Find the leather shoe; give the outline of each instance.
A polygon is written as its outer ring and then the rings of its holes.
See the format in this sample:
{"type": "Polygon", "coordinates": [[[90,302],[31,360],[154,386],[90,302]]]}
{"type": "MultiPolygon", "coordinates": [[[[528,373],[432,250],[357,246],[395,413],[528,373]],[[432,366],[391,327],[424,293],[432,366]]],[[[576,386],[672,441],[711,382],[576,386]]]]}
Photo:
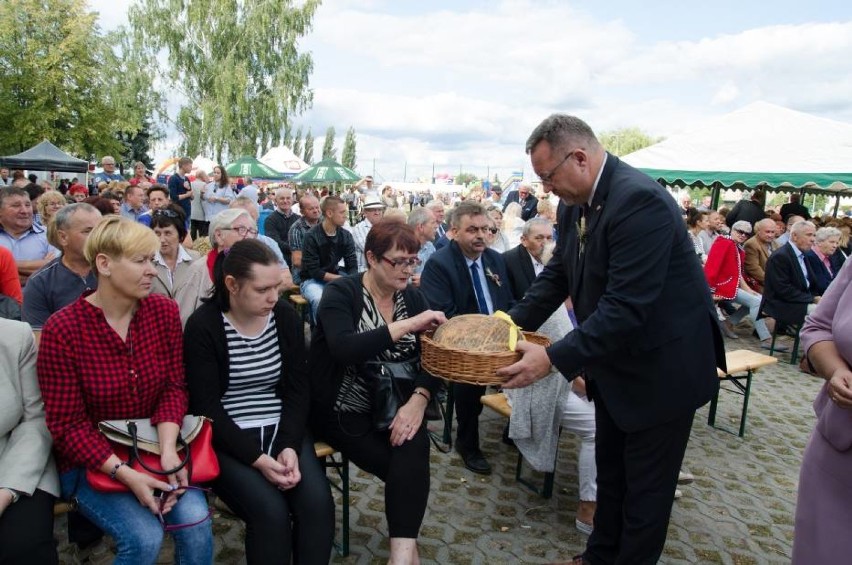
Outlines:
{"type": "Polygon", "coordinates": [[[739,337],[733,330],[733,329],[729,327],[727,321],[719,324],[720,329],[722,333],[726,338],[731,339],[739,339],[739,337]]]}
{"type": "Polygon", "coordinates": [[[466,468],[475,473],[485,475],[489,475],[493,472],[491,466],[485,458],[481,451],[477,449],[478,450],[467,452],[461,450],[457,450],[463,461],[466,468]]]}

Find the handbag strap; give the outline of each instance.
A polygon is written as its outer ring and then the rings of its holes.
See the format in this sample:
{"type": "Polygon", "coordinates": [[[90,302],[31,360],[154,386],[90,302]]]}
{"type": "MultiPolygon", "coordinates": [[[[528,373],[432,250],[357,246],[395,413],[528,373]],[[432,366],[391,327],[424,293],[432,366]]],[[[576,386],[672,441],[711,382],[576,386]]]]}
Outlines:
{"type": "Polygon", "coordinates": [[[165,476],[173,474],[179,471],[189,464],[191,474],[191,455],[189,447],[179,432],[176,441],[179,446],[184,447],[185,456],[179,465],[172,469],[168,470],[162,470],[153,468],[146,465],[143,459],[139,454],[137,431],[136,423],[132,421],[128,421],[127,425],[129,434],[132,442],[132,455],[142,468],[151,473],[165,476]]]}

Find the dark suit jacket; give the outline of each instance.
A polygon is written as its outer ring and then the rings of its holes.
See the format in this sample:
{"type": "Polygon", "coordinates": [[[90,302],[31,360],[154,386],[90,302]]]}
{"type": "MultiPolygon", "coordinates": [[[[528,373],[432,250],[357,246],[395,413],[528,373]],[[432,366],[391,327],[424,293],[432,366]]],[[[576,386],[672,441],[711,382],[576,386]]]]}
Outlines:
{"type": "Polygon", "coordinates": [[[808,269],[810,285],[810,290],[814,296],[822,296],[839,271],[843,267],[843,262],[839,260],[837,253],[828,258],[831,266],[831,273],[817,255],[813,249],[804,254],[805,261],[808,269]]]}
{"type": "Polygon", "coordinates": [[[708,286],[678,208],[669,194],[649,177],[609,154],[586,221],[584,250],[581,258],[578,229],[581,207],[565,207],[559,217],[560,236],[554,256],[510,315],[522,328],[538,328],[570,294],[580,326],[547,349],[552,363],[570,379],[583,369],[593,397],[602,400],[617,426],[625,432],[639,431],[687,416],[713,397],[719,386],[716,367],[725,367],[724,348],[708,286]]]}
{"type": "Polygon", "coordinates": [[[524,245],[518,245],[502,254],[506,265],[509,281],[513,296],[515,300],[521,300],[529,287],[536,278],[532,260],[524,245]]]}
{"type": "Polygon", "coordinates": [[[811,218],[811,216],[807,208],[800,203],[795,203],[789,202],[781,206],[780,213],[785,224],[789,216],[794,215],[802,216],[807,220],[811,218]]]}
{"type": "Polygon", "coordinates": [[[758,221],[766,217],[764,209],[757,203],[751,200],[741,200],[735,204],[733,208],[728,214],[725,219],[726,225],[731,228],[735,222],[741,220],[747,221],[753,226],[758,221]]]}
{"type": "Polygon", "coordinates": [[[766,265],[766,274],[761,309],[761,316],[769,316],[784,324],[790,324],[797,325],[802,323],[807,312],[807,306],[813,302],[813,296],[791,244],[787,243],[782,246],[771,255],[766,265]]]}
{"type": "Polygon", "coordinates": [[[537,205],[538,201],[535,196],[529,195],[522,205],[521,219],[525,221],[537,216],[537,205]]]}
{"type": "MultiPolygon", "coordinates": [[[[448,318],[461,314],[479,313],[478,305],[465,258],[456,242],[452,240],[448,245],[436,251],[425,264],[420,281],[420,289],[425,294],[431,308],[443,311],[448,318]]],[[[508,311],[514,302],[512,296],[505,265],[501,254],[491,249],[486,249],[481,257],[485,269],[495,274],[499,280],[499,285],[486,275],[487,284],[494,310],[508,311]]]]}

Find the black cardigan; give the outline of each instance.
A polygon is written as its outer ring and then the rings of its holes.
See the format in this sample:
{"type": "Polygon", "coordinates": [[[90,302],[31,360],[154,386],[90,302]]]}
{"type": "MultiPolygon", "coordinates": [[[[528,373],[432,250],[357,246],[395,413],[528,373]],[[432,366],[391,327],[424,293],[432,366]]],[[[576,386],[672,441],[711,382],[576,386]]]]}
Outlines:
{"type": "MultiPolygon", "coordinates": [[[[222,311],[214,303],[205,303],[192,314],[187,322],[184,334],[184,355],[191,413],[208,417],[212,420],[214,447],[229,454],[247,465],[251,465],[262,453],[258,446],[246,441],[244,433],[227,414],[221,401],[229,385],[229,358],[222,311]]],[[[277,328],[282,365],[282,372],[278,387],[278,395],[283,401],[278,433],[271,453],[274,458],[285,448],[290,447],[299,452],[306,426],[309,407],[309,387],[307,379],[303,323],[291,305],[282,300],[278,302],[273,310],[277,328]]]]}
{"type": "MultiPolygon", "coordinates": [[[[372,360],[381,352],[392,347],[394,343],[387,325],[367,332],[359,333],[356,328],[363,309],[363,286],[362,275],[341,277],[326,284],[318,311],[317,324],[313,332],[308,366],[311,377],[312,424],[317,436],[321,436],[321,432],[337,397],[346,367],[372,360]]],[[[408,316],[413,317],[429,308],[428,302],[421,291],[409,285],[403,292],[408,316]]],[[[435,394],[439,383],[438,379],[424,372],[415,380],[415,386],[423,387],[435,394]]],[[[418,335],[416,345],[416,355],[420,356],[420,341],[418,335]]]]}

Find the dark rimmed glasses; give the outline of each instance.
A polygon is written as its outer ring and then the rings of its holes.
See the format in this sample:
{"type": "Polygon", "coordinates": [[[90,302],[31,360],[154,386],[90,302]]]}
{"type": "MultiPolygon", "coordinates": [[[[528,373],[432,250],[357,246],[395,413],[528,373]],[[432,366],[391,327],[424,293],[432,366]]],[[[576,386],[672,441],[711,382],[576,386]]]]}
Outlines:
{"type": "Polygon", "coordinates": [[[242,237],[244,237],[247,235],[255,236],[259,233],[257,229],[249,227],[240,226],[238,227],[234,227],[223,228],[221,229],[235,231],[242,237]]]}
{"type": "Polygon", "coordinates": [[[210,489],[191,485],[182,487],[173,492],[164,492],[159,495],[159,510],[157,517],[165,533],[177,531],[199,525],[212,518],[213,511],[208,506],[208,512],[205,517],[195,522],[183,524],[167,524],[163,514],[165,503],[169,495],[176,494],[180,491],[193,490],[203,491],[206,494],[212,491],[210,489]]]}
{"type": "Polygon", "coordinates": [[[419,258],[415,257],[407,258],[389,259],[386,257],[382,256],[381,260],[385,261],[395,269],[403,269],[406,267],[415,268],[423,262],[419,258]]]}
{"type": "Polygon", "coordinates": [[[543,184],[552,184],[552,178],[555,173],[563,164],[567,162],[569,158],[576,152],[572,150],[549,172],[538,176],[543,184]]]}

